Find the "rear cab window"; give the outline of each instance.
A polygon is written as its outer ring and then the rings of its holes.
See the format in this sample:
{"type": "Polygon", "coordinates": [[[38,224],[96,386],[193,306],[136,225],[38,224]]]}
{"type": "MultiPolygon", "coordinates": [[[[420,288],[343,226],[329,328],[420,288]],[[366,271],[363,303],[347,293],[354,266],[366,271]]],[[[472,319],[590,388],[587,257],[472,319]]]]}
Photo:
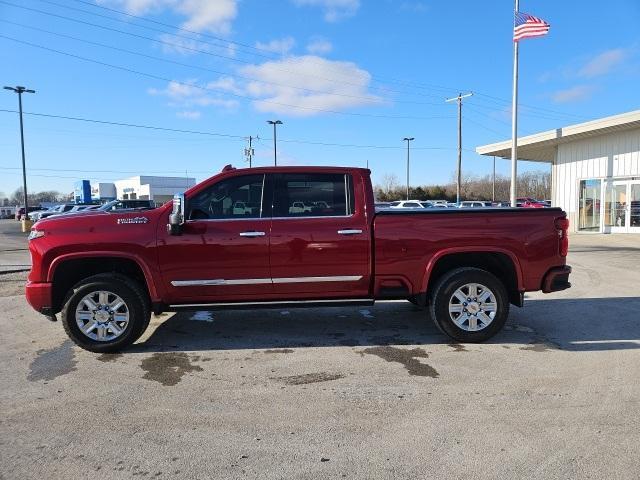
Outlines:
{"type": "Polygon", "coordinates": [[[355,203],[352,178],[350,174],[330,173],[311,173],[309,174],[279,174],[275,176],[273,211],[273,218],[322,217],[330,217],[351,216],[355,209],[355,203]]]}

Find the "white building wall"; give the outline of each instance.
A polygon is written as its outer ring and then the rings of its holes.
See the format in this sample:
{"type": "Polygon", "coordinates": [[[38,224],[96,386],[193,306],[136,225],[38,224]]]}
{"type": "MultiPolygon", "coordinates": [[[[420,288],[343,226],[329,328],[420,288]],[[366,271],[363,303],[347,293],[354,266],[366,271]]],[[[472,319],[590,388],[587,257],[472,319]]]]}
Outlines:
{"type": "Polygon", "coordinates": [[[640,177],[640,129],[621,132],[615,132],[562,144],[557,147],[556,161],[553,166],[553,184],[552,201],[553,205],[564,209],[570,218],[572,232],[577,230],[577,217],[579,190],[579,181],[586,179],[602,179],[640,177]]]}
{"type": "Polygon", "coordinates": [[[123,199],[125,194],[129,199],[134,192],[135,198],[139,199],[143,198],[163,202],[177,193],[181,193],[196,184],[195,178],[183,177],[140,176],[116,181],[115,184],[118,199],[123,199]]]}

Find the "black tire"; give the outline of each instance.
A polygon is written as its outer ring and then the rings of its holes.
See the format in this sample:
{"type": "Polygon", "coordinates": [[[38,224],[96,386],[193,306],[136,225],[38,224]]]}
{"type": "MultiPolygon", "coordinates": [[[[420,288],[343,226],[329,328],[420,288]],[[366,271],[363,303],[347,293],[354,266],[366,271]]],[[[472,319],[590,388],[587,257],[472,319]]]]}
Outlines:
{"type": "Polygon", "coordinates": [[[87,278],[77,283],[67,295],[61,314],[62,324],[67,334],[75,344],[86,350],[97,353],[110,353],[117,352],[134,343],[144,332],[149,324],[151,315],[148,297],[142,287],[136,282],[123,275],[115,274],[99,274],[87,278]],[[93,291],[106,291],[118,295],[125,303],[128,310],[129,320],[123,332],[113,340],[103,341],[93,339],[83,333],[76,322],[76,310],[80,301],[93,291]]]}
{"type": "Polygon", "coordinates": [[[441,331],[455,340],[464,343],[475,343],[484,341],[492,337],[502,329],[508,317],[510,307],[507,290],[504,285],[495,275],[478,268],[466,267],[452,270],[441,277],[432,292],[429,312],[434,322],[441,331]],[[469,331],[459,327],[454,321],[449,311],[449,302],[457,289],[471,283],[475,283],[483,285],[493,292],[496,300],[496,311],[492,321],[486,327],[476,331],[469,331]]]}

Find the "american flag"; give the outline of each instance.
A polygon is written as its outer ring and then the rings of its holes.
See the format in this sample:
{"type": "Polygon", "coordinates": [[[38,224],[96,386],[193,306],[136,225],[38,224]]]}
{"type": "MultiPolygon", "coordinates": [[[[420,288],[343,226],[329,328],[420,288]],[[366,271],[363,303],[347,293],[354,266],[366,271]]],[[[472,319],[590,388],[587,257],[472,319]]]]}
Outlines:
{"type": "Polygon", "coordinates": [[[543,20],[523,12],[515,12],[514,33],[513,40],[516,42],[523,38],[542,36],[548,33],[550,25],[543,20]]]}

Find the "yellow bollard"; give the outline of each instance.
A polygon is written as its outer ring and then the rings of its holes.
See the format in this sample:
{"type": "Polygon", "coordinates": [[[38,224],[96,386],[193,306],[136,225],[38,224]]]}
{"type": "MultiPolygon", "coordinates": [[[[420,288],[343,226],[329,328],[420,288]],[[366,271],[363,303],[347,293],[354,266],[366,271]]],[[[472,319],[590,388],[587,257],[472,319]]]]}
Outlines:
{"type": "Polygon", "coordinates": [[[21,221],[22,227],[22,231],[23,233],[27,233],[30,232],[33,222],[30,220],[24,219],[24,217],[21,221]]]}

